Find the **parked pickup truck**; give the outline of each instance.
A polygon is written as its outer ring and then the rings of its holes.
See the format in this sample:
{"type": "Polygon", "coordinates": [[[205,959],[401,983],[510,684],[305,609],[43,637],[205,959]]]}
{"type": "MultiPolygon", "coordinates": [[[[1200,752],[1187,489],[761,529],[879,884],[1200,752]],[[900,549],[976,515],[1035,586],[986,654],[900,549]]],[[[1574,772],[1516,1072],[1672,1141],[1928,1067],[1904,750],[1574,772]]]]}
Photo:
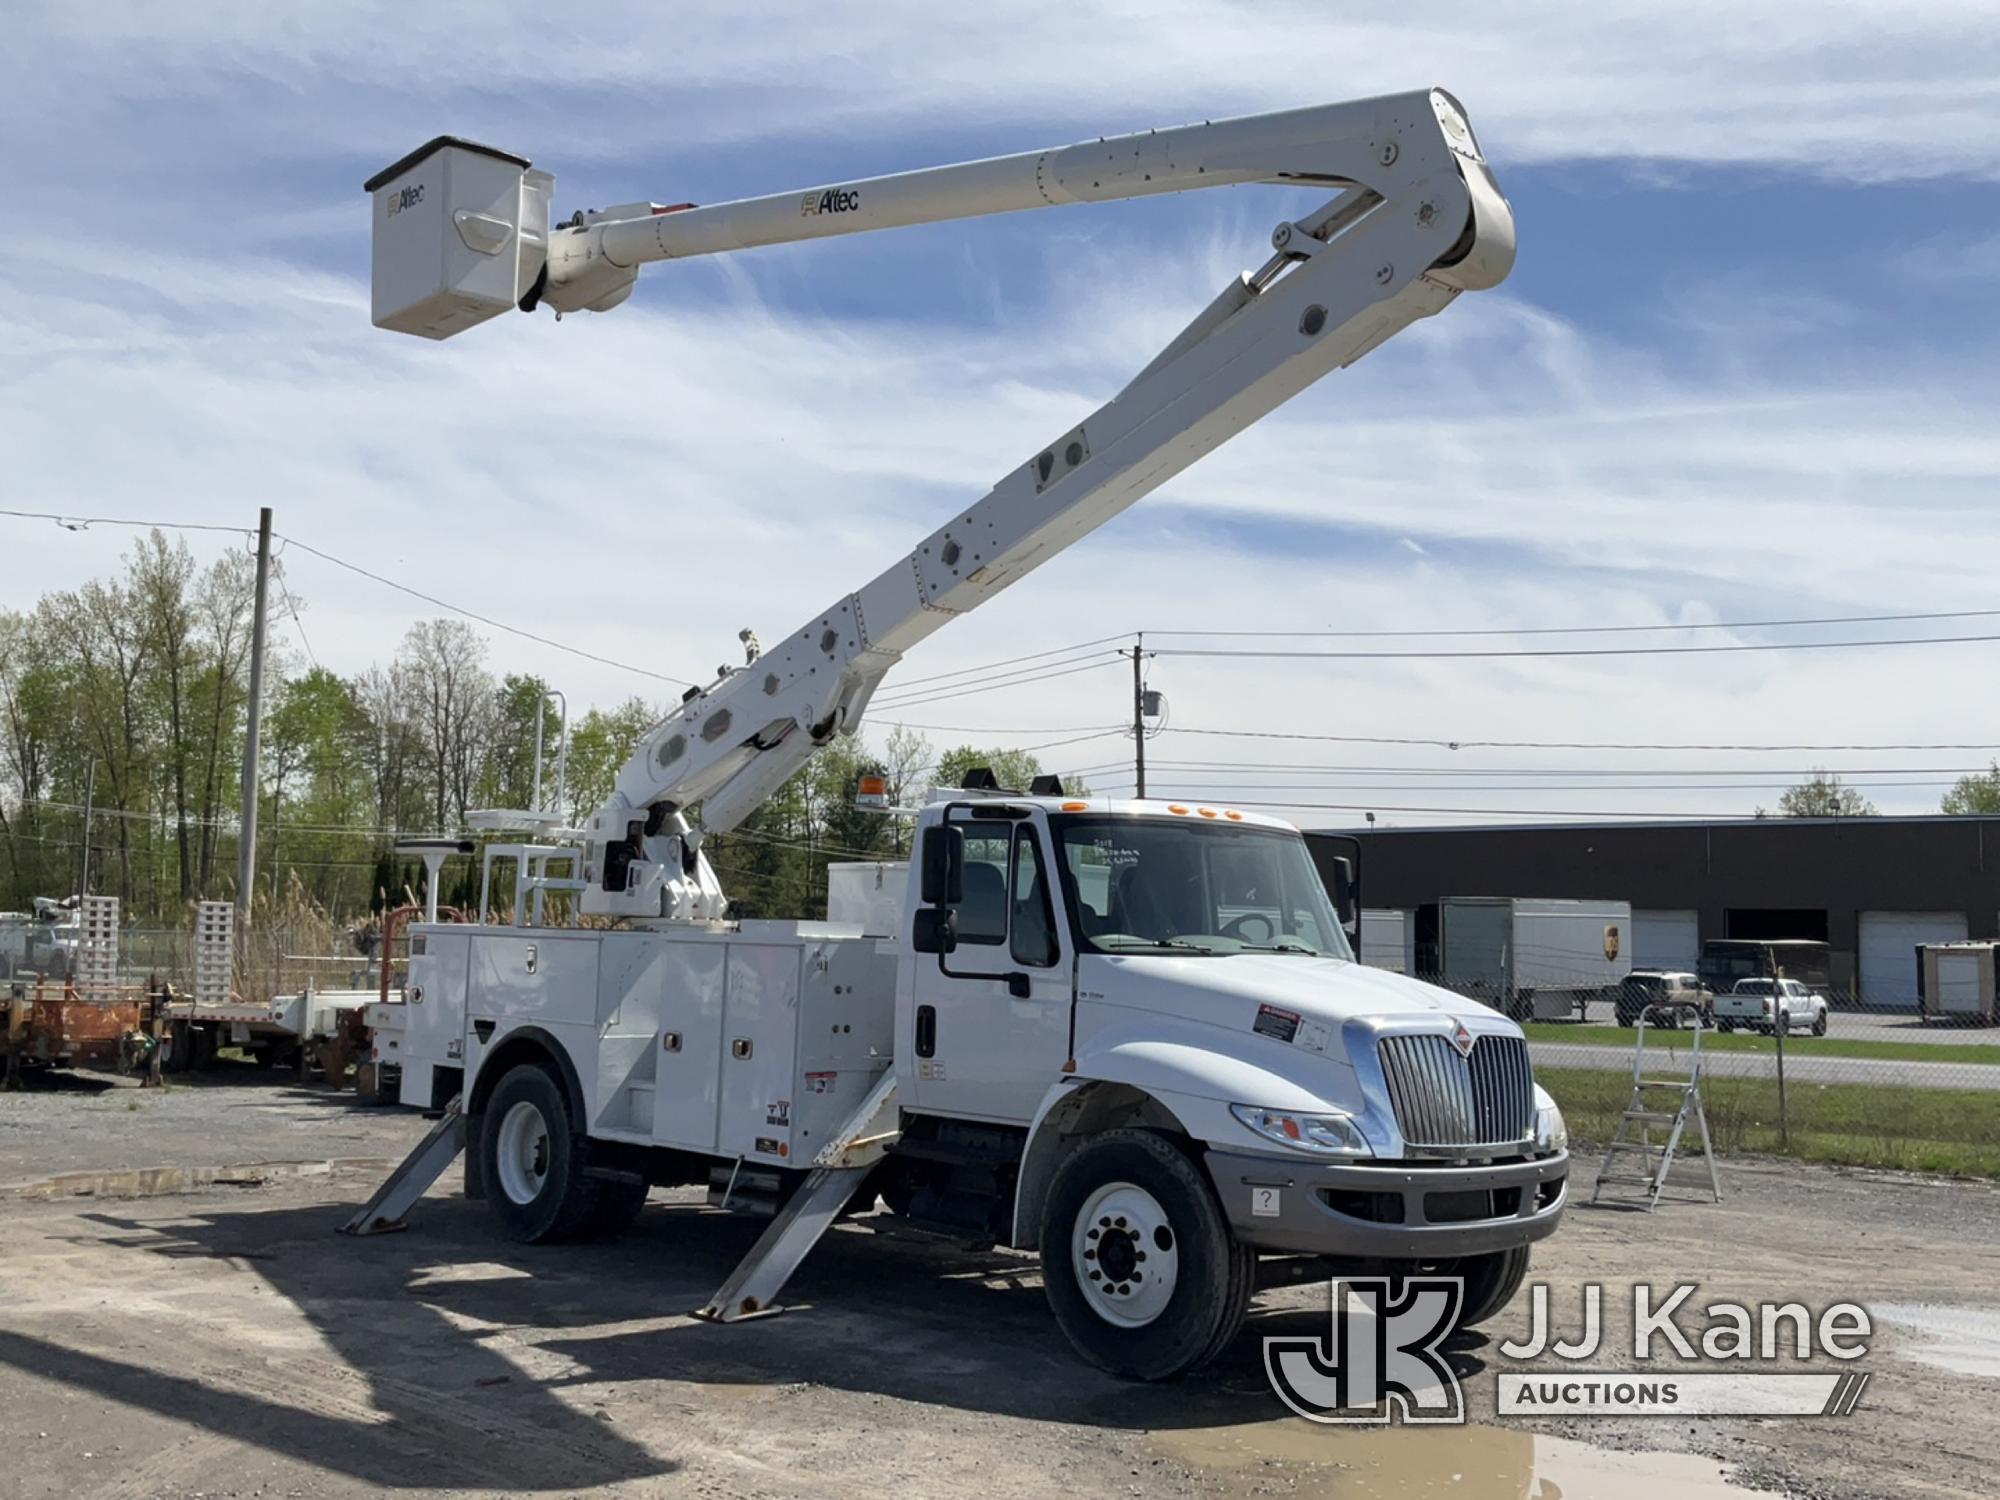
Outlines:
{"type": "Polygon", "coordinates": [[[1830,1005],[1828,999],[1795,979],[1748,978],[1738,981],[1732,990],[1716,996],[1711,1007],[1718,1028],[1731,1032],[1738,1026],[1774,1034],[1775,1028],[1773,985],[1779,986],[1775,1012],[1782,1017],[1787,1033],[1805,1028],[1814,1036],[1826,1035],[1830,1005]]]}

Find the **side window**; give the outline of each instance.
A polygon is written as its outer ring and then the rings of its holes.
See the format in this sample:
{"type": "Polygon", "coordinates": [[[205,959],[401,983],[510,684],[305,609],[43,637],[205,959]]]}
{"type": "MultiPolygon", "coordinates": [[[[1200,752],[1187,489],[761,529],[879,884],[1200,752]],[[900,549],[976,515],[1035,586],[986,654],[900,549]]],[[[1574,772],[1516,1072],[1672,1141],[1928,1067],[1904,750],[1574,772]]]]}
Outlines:
{"type": "Polygon", "coordinates": [[[1055,934],[1050,888],[1036,837],[1030,827],[1020,826],[1014,844],[1011,889],[1011,934],[1010,955],[1015,962],[1032,968],[1053,966],[1060,956],[1055,934]]]}
{"type": "Polygon", "coordinates": [[[1008,910],[1008,878],[1012,824],[994,821],[974,821],[956,825],[963,831],[963,900],[957,907],[957,934],[960,944],[997,945],[1006,942],[1008,910]]]}

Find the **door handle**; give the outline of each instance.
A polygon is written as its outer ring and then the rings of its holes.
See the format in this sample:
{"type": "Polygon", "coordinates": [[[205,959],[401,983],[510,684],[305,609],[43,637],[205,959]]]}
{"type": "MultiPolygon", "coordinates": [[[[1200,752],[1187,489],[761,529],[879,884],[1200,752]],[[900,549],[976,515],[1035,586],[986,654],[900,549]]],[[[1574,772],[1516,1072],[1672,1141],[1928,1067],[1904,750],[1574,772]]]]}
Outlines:
{"type": "Polygon", "coordinates": [[[1006,979],[1009,993],[1012,998],[1023,999],[1030,998],[1032,989],[1030,975],[1017,971],[1007,974],[1006,979]]]}
{"type": "Polygon", "coordinates": [[[936,1009],[930,1005],[920,1005],[916,1012],[915,1051],[920,1058],[934,1057],[936,1036],[936,1009]]]}

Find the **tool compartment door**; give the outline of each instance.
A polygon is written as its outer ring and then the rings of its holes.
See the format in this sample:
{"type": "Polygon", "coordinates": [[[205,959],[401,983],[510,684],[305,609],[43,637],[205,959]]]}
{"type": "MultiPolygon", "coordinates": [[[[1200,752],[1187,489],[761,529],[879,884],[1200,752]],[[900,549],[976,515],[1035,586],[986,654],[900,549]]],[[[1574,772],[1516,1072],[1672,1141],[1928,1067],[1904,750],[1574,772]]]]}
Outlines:
{"type": "Polygon", "coordinates": [[[663,943],[656,962],[660,988],[660,1027],[656,1048],[653,1137],[662,1144],[699,1152],[717,1151],[720,1086],[726,1060],[723,1036],[728,945],[719,941],[663,943]]]}
{"type": "Polygon", "coordinates": [[[721,1108],[718,1148],[723,1154],[775,1165],[792,1165],[792,1112],[796,1070],[801,944],[732,943],[728,950],[722,1035],[720,1040],[721,1108]]]}

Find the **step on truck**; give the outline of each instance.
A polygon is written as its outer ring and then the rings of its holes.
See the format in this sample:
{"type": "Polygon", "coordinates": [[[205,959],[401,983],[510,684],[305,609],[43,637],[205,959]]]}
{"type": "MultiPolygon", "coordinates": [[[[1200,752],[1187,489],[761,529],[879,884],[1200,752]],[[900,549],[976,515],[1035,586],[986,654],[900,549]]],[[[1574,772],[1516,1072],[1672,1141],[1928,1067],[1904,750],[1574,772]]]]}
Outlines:
{"type": "Polygon", "coordinates": [[[785,1279],[839,1213],[868,1207],[1040,1253],[1055,1320],[1084,1357],[1128,1377],[1168,1378],[1200,1365],[1229,1343],[1259,1282],[1285,1269],[1430,1268],[1464,1277],[1468,1325],[1503,1306],[1563,1211],[1568,1160],[1561,1113],[1533,1081],[1520,1027],[1474,1000],[1360,965],[1297,830],[1238,808],[979,786],[941,792],[915,814],[916,871],[892,920],[843,924],[737,919],[703,846],[736,826],[837,734],[857,728],[879,683],[910,650],[1306,387],[1511,268],[1513,219],[1455,99],[1428,91],[1217,122],[713,205],[630,204],[549,223],[553,178],[508,152],[441,137],[371,179],[376,325],[441,340],[512,309],[604,312],[627,299],[643,263],[993,213],[1256,182],[1326,190],[1326,202],[1274,228],[1268,260],[1234,279],[1107,404],[1025,456],[989,493],[768,648],[696,689],[643,737],[604,805],[578,829],[530,809],[522,843],[485,849],[516,864],[512,922],[416,927],[399,1031],[398,1098],[442,1112],[436,1130],[349,1227],[393,1225],[461,1149],[468,1196],[486,1201],[503,1233],[530,1242],[608,1234],[629,1223],[655,1185],[708,1184],[713,1202],[774,1214],[763,1238],[703,1311],[722,1322],[771,1310],[785,1279]]]}

